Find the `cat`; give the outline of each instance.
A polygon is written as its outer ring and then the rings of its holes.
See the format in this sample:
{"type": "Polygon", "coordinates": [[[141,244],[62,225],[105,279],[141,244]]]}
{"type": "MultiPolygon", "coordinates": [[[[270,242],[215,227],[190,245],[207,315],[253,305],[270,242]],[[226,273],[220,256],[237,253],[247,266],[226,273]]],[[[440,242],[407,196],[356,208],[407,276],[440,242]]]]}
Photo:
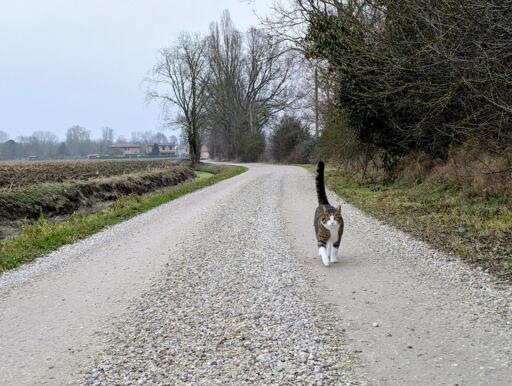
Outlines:
{"type": "Polygon", "coordinates": [[[334,207],[329,204],[325,190],[324,175],[324,162],[319,161],[317,166],[316,185],[317,196],[319,205],[315,211],[314,222],[314,227],[319,249],[318,252],[325,266],[329,266],[329,264],[338,262],[337,258],[337,254],[344,228],[344,222],[341,213],[341,206],[334,207]]]}

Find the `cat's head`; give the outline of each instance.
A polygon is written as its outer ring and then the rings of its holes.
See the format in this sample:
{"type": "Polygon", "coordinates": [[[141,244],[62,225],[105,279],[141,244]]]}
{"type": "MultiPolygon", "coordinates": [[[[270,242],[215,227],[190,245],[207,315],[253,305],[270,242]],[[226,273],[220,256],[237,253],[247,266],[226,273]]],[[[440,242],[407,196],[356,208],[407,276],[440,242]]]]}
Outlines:
{"type": "Polygon", "coordinates": [[[336,208],[321,206],[321,221],[324,227],[328,229],[333,229],[340,225],[342,221],[341,210],[341,206],[337,206],[336,208]]]}

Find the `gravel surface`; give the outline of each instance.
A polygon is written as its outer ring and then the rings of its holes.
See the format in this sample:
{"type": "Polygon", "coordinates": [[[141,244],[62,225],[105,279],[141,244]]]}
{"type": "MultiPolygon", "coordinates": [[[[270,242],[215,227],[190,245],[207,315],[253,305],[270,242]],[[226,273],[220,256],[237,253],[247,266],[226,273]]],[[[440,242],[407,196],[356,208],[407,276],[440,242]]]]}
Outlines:
{"type": "Polygon", "coordinates": [[[344,350],[341,332],[332,308],[318,301],[302,271],[289,244],[279,212],[279,194],[273,194],[279,185],[276,175],[267,174],[246,185],[232,202],[220,203],[214,211],[205,215],[202,226],[190,230],[189,237],[181,246],[182,253],[170,259],[166,272],[117,324],[117,328],[107,334],[108,343],[95,366],[85,377],[87,384],[143,384],[147,385],[174,384],[352,384],[351,360],[344,350]]]}
{"type": "Polygon", "coordinates": [[[317,255],[312,223],[316,201],[313,177],[300,167],[251,165],[248,172],[191,194],[104,231],[0,277],[0,385],[127,384],[272,384],[467,385],[509,385],[512,378],[512,287],[476,269],[360,212],[330,193],[331,203],[341,203],[346,226],[338,263],[325,268],[317,255]]]}

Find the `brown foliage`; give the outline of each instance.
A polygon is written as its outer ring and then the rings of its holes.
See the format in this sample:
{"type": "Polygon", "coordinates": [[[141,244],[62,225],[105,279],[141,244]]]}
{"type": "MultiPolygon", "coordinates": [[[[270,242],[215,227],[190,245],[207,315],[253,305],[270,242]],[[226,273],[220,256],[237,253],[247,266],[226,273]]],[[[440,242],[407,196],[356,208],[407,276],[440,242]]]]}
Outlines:
{"type": "Polygon", "coordinates": [[[467,193],[488,196],[512,196],[512,147],[498,155],[488,152],[480,145],[467,143],[462,146],[450,148],[447,159],[434,159],[429,155],[423,152],[406,156],[399,161],[397,176],[399,180],[419,182],[428,181],[442,181],[458,185],[464,189],[467,193]]]}

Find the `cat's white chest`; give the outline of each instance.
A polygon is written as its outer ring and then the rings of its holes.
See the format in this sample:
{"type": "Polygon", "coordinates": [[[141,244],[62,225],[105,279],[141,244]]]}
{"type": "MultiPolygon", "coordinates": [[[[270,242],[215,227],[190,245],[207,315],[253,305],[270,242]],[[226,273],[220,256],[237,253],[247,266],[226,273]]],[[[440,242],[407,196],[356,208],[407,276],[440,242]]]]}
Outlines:
{"type": "Polygon", "coordinates": [[[339,225],[332,228],[328,229],[330,233],[329,241],[327,241],[331,244],[334,244],[337,240],[338,237],[339,225]]]}

